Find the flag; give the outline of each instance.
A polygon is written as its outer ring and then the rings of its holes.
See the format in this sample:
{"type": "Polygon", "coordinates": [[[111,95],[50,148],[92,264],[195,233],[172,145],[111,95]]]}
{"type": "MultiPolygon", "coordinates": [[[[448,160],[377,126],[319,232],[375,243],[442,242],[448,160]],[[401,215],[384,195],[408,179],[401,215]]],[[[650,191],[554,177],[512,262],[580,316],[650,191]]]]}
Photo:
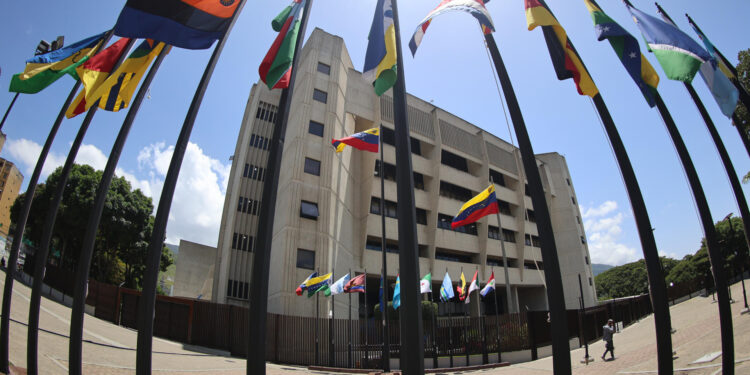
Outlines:
{"type": "Polygon", "coordinates": [[[37,93],[47,87],[65,74],[69,74],[76,79],[79,79],[75,69],[82,64],[97,51],[106,33],[102,33],[77,42],[66,47],[37,56],[27,60],[24,72],[13,76],[11,80],[9,91],[28,94],[32,94],[37,93]]]}
{"type": "Polygon", "coordinates": [[[474,291],[479,289],[477,282],[478,272],[479,271],[475,271],[475,273],[466,293],[466,296],[464,301],[467,305],[470,301],[470,294],[474,291]]]}
{"type": "Polygon", "coordinates": [[[379,128],[372,128],[362,132],[356,133],[350,136],[339,139],[332,139],[331,143],[338,153],[343,151],[346,145],[349,145],[360,150],[373,152],[377,153],[379,150],[380,137],[379,136],[379,128]]]}
{"type": "Polygon", "coordinates": [[[463,11],[468,13],[475,17],[482,27],[485,33],[489,33],[495,31],[492,19],[482,0],[443,0],[440,4],[423,19],[417,27],[409,43],[409,48],[414,56],[420,43],[433,18],[441,14],[452,11],[463,11]]]}
{"type": "Polygon", "coordinates": [[[473,223],[485,216],[499,212],[499,208],[496,197],[494,183],[486,189],[474,197],[463,205],[456,216],[453,219],[451,226],[454,229],[458,227],[473,223]]]}
{"type": "Polygon", "coordinates": [[[162,43],[151,40],[144,40],[112,74],[91,94],[90,101],[87,94],[87,106],[91,105],[99,98],[99,108],[109,111],[115,112],[127,107],[141,79],[151,63],[163,48],[172,48],[162,43]]]}
{"type": "Polygon", "coordinates": [[[375,11],[373,21],[368,38],[369,42],[366,52],[365,63],[363,71],[363,77],[368,81],[373,83],[376,95],[380,96],[394,85],[397,79],[397,75],[396,62],[397,64],[395,33],[391,0],[378,0],[375,11]]]}
{"type": "Polygon", "coordinates": [[[495,284],[494,271],[493,271],[485,286],[481,289],[480,294],[483,298],[484,297],[491,291],[495,290],[495,284]]]}
{"type": "Polygon", "coordinates": [[[669,79],[690,83],[702,64],[710,59],[710,55],[696,42],[683,32],[674,26],[662,21],[655,17],[646,14],[626,3],[628,9],[647,43],[649,50],[653,52],[669,79]]]}
{"type": "Polygon", "coordinates": [[[308,276],[298,287],[295,292],[300,297],[307,288],[307,283],[313,278],[317,277],[317,272],[314,272],[308,276]]]}
{"type": "Polygon", "coordinates": [[[461,272],[460,281],[461,279],[461,285],[456,287],[456,291],[458,292],[458,297],[460,301],[464,301],[465,300],[467,296],[466,281],[463,272],[461,272]]]}
{"type": "Polygon", "coordinates": [[[593,98],[598,94],[598,90],[580,58],[572,43],[568,38],[565,30],[559,23],[543,0],[525,0],[525,5],[528,30],[532,30],[538,26],[542,26],[543,32],[548,48],[551,59],[559,80],[573,78],[580,95],[587,95],[593,98]]]}
{"type": "Polygon", "coordinates": [[[431,273],[429,273],[423,277],[420,281],[420,294],[428,293],[432,293],[431,286],[431,273]]]}
{"type": "Polygon", "coordinates": [[[291,67],[295,52],[304,5],[303,0],[293,0],[292,4],[288,6],[272,20],[272,26],[273,30],[279,33],[259,66],[259,72],[261,80],[265,83],[269,89],[280,88],[288,88],[290,81],[291,71],[291,67]]]}
{"type": "Polygon", "coordinates": [[[115,35],[132,38],[149,38],[182,48],[191,49],[205,49],[210,47],[214,41],[223,36],[227,30],[236,11],[239,0],[128,0],[120,14],[114,29],[115,35]]]}
{"type": "Polygon", "coordinates": [[[394,290],[393,300],[393,304],[394,310],[398,309],[400,305],[400,278],[398,275],[397,278],[394,290]]]}
{"type": "Polygon", "coordinates": [[[344,288],[345,284],[347,284],[350,279],[350,275],[346,273],[346,275],[339,279],[331,285],[325,291],[325,296],[329,296],[344,293],[344,288]]]}
{"type": "Polygon", "coordinates": [[[452,281],[448,273],[447,270],[440,288],[440,297],[441,301],[445,302],[449,300],[454,297],[452,281]]]}
{"type": "Polygon", "coordinates": [[[344,287],[344,293],[365,293],[366,281],[366,274],[361,274],[351,279],[344,287]]]}
{"type": "Polygon", "coordinates": [[[100,84],[104,82],[111,72],[117,62],[123,54],[127,52],[125,48],[130,40],[129,38],[120,38],[119,40],[89,59],[81,65],[77,67],[76,71],[83,85],[82,89],[66,111],[66,117],[71,118],[86,111],[96,100],[90,97],[93,92],[100,84]],[[86,99],[89,95],[89,100],[86,99]]]}
{"type": "Polygon", "coordinates": [[[655,103],[655,96],[659,80],[659,76],[640,50],[639,42],[627,31],[606,14],[603,11],[594,0],[583,0],[591,15],[595,25],[595,30],[599,41],[606,39],[610,44],[631,77],[636,83],[650,107],[654,107],[655,103]]]}
{"type": "Polygon", "coordinates": [[[308,298],[313,296],[313,295],[327,287],[330,283],[331,278],[333,273],[329,273],[322,276],[314,277],[309,280],[305,283],[308,293],[308,298]]]}
{"type": "Polygon", "coordinates": [[[689,22],[694,31],[696,32],[703,43],[707,51],[713,59],[717,61],[720,71],[725,75],[732,81],[737,80],[737,78],[732,71],[732,68],[728,67],[724,62],[725,61],[718,56],[715,46],[712,43],[693,22],[689,22]]]}
{"type": "Polygon", "coordinates": [[[384,312],[384,307],[385,303],[384,296],[384,283],[382,273],[381,275],[379,293],[380,309],[381,313],[384,312]]]}

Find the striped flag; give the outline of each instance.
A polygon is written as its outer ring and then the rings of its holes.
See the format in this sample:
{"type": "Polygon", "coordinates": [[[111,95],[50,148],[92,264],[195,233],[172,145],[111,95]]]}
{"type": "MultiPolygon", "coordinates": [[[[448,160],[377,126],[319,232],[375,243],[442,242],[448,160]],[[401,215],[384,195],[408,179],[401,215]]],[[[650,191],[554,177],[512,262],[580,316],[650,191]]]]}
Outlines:
{"type": "Polygon", "coordinates": [[[491,291],[495,290],[495,284],[494,271],[493,271],[485,286],[481,289],[480,294],[483,298],[484,297],[491,291]]]}
{"type": "Polygon", "coordinates": [[[335,282],[325,289],[325,296],[337,295],[345,292],[345,285],[349,282],[350,278],[350,274],[347,273],[346,275],[339,279],[335,282]]]}
{"type": "Polygon", "coordinates": [[[300,21],[303,14],[304,4],[303,0],[293,0],[292,4],[288,6],[272,20],[272,26],[273,30],[279,32],[266,55],[259,66],[259,72],[261,80],[265,83],[269,89],[280,88],[288,88],[291,74],[291,68],[299,35],[300,21]]]}
{"type": "Polygon", "coordinates": [[[369,42],[366,52],[365,63],[363,71],[363,77],[368,81],[373,83],[376,95],[380,96],[394,85],[397,79],[397,70],[396,68],[397,58],[393,12],[391,0],[378,0],[373,20],[368,38],[369,42]]]}
{"type": "Polygon", "coordinates": [[[496,197],[494,184],[493,184],[473,198],[465,203],[461,208],[458,213],[453,219],[451,225],[452,229],[473,223],[483,217],[491,214],[495,214],[499,212],[499,208],[496,197]]]}
{"type": "Polygon", "coordinates": [[[453,11],[461,11],[466,12],[475,17],[482,27],[484,32],[489,33],[495,31],[492,19],[482,0],[443,0],[440,4],[423,19],[417,27],[409,43],[409,48],[414,56],[416,51],[422,40],[425,33],[433,18],[441,14],[453,11]]]}
{"type": "Polygon", "coordinates": [[[295,292],[300,297],[307,288],[307,283],[313,278],[317,277],[318,273],[314,272],[308,276],[298,287],[295,292]]]}
{"type": "Polygon", "coordinates": [[[366,274],[361,274],[349,280],[344,287],[344,293],[365,293],[366,291],[365,286],[366,288],[366,274]]]}
{"type": "Polygon", "coordinates": [[[343,151],[346,145],[353,147],[360,150],[373,152],[377,153],[379,150],[379,143],[380,141],[378,128],[374,128],[353,134],[350,136],[339,139],[332,139],[332,144],[336,151],[338,153],[343,151]]]}

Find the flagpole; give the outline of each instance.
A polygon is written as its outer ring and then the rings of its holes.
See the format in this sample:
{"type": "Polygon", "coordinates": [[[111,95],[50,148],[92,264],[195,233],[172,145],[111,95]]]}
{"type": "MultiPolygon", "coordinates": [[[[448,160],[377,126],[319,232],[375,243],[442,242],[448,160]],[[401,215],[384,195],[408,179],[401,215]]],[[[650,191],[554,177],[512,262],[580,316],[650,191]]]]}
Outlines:
{"type": "Polygon", "coordinates": [[[734,349],[732,321],[727,285],[724,273],[724,261],[719,249],[717,234],[706,198],[695,168],[681,136],[667,108],[658,92],[655,95],[657,107],[664,121],[666,127],[671,137],[686,174],[699,213],[705,236],[707,249],[718,297],[720,325],[722,344],[722,368],[725,375],[734,373],[734,349]]]}
{"type": "Polygon", "coordinates": [[[397,201],[399,244],[399,260],[400,270],[404,271],[403,283],[406,287],[402,288],[401,335],[402,346],[401,357],[401,369],[405,375],[424,374],[424,350],[421,305],[418,297],[419,273],[418,244],[415,207],[413,174],[409,130],[407,115],[407,102],[405,84],[405,74],[401,41],[399,15],[397,0],[391,0],[393,11],[393,23],[395,30],[395,35],[397,62],[397,79],[393,88],[394,108],[395,146],[397,171],[397,201]]]}
{"type": "Polygon", "coordinates": [[[295,82],[299,57],[313,0],[305,0],[302,17],[291,66],[291,71],[288,88],[282,90],[277,113],[277,119],[274,127],[269,149],[269,153],[260,209],[260,218],[257,231],[256,249],[250,275],[251,285],[256,286],[251,289],[249,304],[254,307],[248,309],[249,335],[247,353],[247,375],[265,375],[265,352],[267,309],[270,258],[273,236],[273,226],[275,215],[282,155],[283,151],[295,82]]]}
{"type": "MultiPolygon", "coordinates": [[[[500,316],[497,299],[497,289],[496,284],[494,289],[493,287],[493,293],[496,311],[496,323],[497,341],[498,363],[501,363],[501,338],[499,320],[500,320],[500,316]]],[[[494,267],[492,267],[492,272],[494,275],[494,267]]],[[[502,232],[501,235],[502,237],[502,232]]]]}
{"type": "Polygon", "coordinates": [[[567,319],[560,267],[551,221],[533,149],[529,137],[512,84],[492,34],[485,34],[485,39],[491,54],[506,100],[519,144],[519,148],[529,185],[532,203],[535,210],[536,221],[542,247],[542,254],[545,267],[544,272],[547,283],[546,289],[551,319],[553,366],[553,372],[558,375],[571,374],[571,364],[569,350],[567,319]]]}
{"type": "MultiPolygon", "coordinates": [[[[508,313],[512,311],[510,299],[511,292],[509,279],[508,264],[506,254],[502,229],[501,218],[499,210],[499,202],[498,205],[498,211],[496,215],[497,216],[499,235],[500,241],[503,260],[503,264],[505,281],[505,287],[508,298],[506,298],[508,313]]],[[[490,174],[490,182],[494,185],[493,177],[490,174]]]]}
{"type": "MultiPolygon", "coordinates": [[[[352,318],[351,314],[352,294],[350,290],[348,293],[349,304],[348,313],[349,317],[348,318],[348,368],[352,368],[352,318]]],[[[351,267],[349,270],[350,279],[351,281],[351,267]]]]}
{"type": "Polygon", "coordinates": [[[315,364],[319,366],[319,327],[320,323],[319,318],[319,293],[316,293],[316,308],[315,331],[315,364]]]}
{"type": "MultiPolygon", "coordinates": [[[[335,347],[333,335],[333,326],[335,318],[335,294],[331,293],[331,299],[330,301],[331,305],[328,328],[329,354],[329,366],[333,367],[335,360],[335,347]]],[[[335,270],[336,269],[332,268],[332,278],[335,274],[335,270]]]]}
{"type": "Polygon", "coordinates": [[[384,143],[382,142],[383,132],[383,126],[381,122],[380,127],[380,166],[379,170],[381,191],[380,205],[381,227],[381,246],[382,266],[381,270],[382,274],[381,278],[383,291],[385,298],[380,301],[381,305],[381,310],[385,312],[382,315],[383,337],[383,350],[381,355],[383,371],[390,372],[390,342],[388,326],[389,326],[387,310],[387,291],[386,287],[387,273],[386,238],[385,198],[384,187],[384,143]]]}
{"type": "MultiPolygon", "coordinates": [[[[437,323],[437,310],[432,316],[433,330],[432,339],[434,355],[433,367],[436,368],[438,367],[438,349],[436,341],[437,331],[438,328],[437,323]]],[[[434,304],[433,299],[432,284],[430,280],[429,302],[434,304]]]]}
{"type": "Polygon", "coordinates": [[[654,314],[654,325],[656,333],[657,349],[657,361],[660,374],[669,374],[673,373],[672,344],[670,329],[670,315],[667,296],[666,286],[656,243],[644,199],[630,160],[620,135],[601,94],[594,95],[593,101],[603,125],[619,167],[629,198],[636,223],[646,266],[650,297],[654,314]]]}
{"type": "Polygon", "coordinates": [[[2,119],[0,122],[0,132],[8,116],[16,101],[20,94],[21,93],[17,92],[16,93],[13,98],[2,119]]]}
{"type": "Polygon", "coordinates": [[[365,293],[364,297],[365,303],[365,314],[364,318],[365,332],[365,359],[364,363],[361,363],[361,367],[365,369],[365,365],[369,365],[369,333],[368,335],[369,327],[368,319],[369,309],[368,304],[367,281],[367,271],[365,267],[364,271],[365,275],[364,287],[365,293]]]}

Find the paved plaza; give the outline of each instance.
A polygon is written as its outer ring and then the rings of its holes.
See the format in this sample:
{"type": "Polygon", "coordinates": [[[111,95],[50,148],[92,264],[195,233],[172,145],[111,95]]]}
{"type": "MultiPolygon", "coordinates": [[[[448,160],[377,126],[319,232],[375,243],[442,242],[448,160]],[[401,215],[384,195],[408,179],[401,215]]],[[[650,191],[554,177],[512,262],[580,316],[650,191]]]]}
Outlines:
{"type": "MultiPolygon", "coordinates": [[[[718,308],[710,296],[694,298],[671,307],[673,326],[677,331],[673,335],[673,347],[677,353],[674,361],[675,373],[688,374],[719,374],[721,367],[718,308]],[[705,362],[696,362],[704,356],[708,357],[705,362]]],[[[657,364],[653,318],[649,316],[628,327],[614,337],[616,360],[603,362],[599,357],[605,350],[601,340],[591,344],[589,350],[595,361],[587,365],[579,363],[585,354],[583,348],[570,351],[575,374],[645,374],[656,373],[657,364]]],[[[137,332],[87,315],[85,319],[83,351],[84,374],[131,374],[135,372],[136,342],[137,332]]],[[[153,373],[174,375],[217,374],[245,374],[245,359],[224,356],[220,352],[155,338],[153,348],[153,373]]],[[[67,374],[67,361],[70,308],[44,298],[42,302],[39,345],[40,374],[67,374]]],[[[13,365],[22,368],[26,367],[26,328],[30,291],[28,287],[16,281],[13,294],[10,339],[10,360],[13,365]]],[[[750,374],[750,314],[740,314],[743,308],[741,284],[732,285],[732,294],[738,301],[731,305],[734,327],[736,374],[750,374]]],[[[483,374],[552,374],[552,357],[502,368],[461,372],[483,374]]],[[[295,375],[308,373],[325,374],[325,372],[314,372],[302,367],[268,364],[268,375],[295,375]]],[[[4,281],[4,272],[0,277],[4,281]]]]}

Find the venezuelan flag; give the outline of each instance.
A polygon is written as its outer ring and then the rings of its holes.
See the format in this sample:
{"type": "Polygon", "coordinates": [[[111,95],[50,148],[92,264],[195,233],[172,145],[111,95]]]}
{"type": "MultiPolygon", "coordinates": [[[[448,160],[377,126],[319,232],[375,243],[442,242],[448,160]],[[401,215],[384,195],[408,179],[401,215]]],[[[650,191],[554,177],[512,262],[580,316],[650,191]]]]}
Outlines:
{"type": "Polygon", "coordinates": [[[377,153],[379,150],[379,128],[372,128],[365,131],[340,139],[332,139],[332,144],[337,153],[343,151],[346,145],[348,145],[360,150],[368,151],[377,153]]]}
{"type": "Polygon", "coordinates": [[[79,78],[75,69],[89,59],[97,50],[104,37],[105,32],[80,41],[68,46],[48,53],[36,56],[26,61],[26,66],[24,72],[13,76],[11,80],[9,91],[28,94],[32,94],[37,93],[56,81],[65,74],[69,74],[78,80],[79,78]]]}
{"type": "Polygon", "coordinates": [[[319,291],[323,289],[324,287],[328,286],[332,277],[332,273],[329,273],[322,276],[315,277],[307,280],[305,284],[307,288],[308,292],[308,297],[311,297],[319,291]]]}
{"type": "Polygon", "coordinates": [[[392,87],[395,83],[397,78],[396,65],[397,61],[395,31],[393,16],[393,12],[391,0],[378,0],[370,32],[368,38],[369,42],[367,47],[363,75],[366,80],[373,82],[375,93],[379,96],[392,87]]]}
{"type": "Polygon", "coordinates": [[[205,49],[210,47],[214,41],[223,36],[231,22],[240,0],[128,0],[120,14],[114,29],[116,35],[133,38],[149,38],[182,48],[191,49],[205,49]]]}
{"type": "Polygon", "coordinates": [[[475,222],[481,218],[487,215],[498,213],[499,209],[496,197],[494,184],[489,186],[489,187],[464,204],[452,221],[451,226],[454,229],[458,227],[470,224],[475,222]]]}
{"type": "Polygon", "coordinates": [[[544,36],[547,44],[551,59],[559,80],[573,78],[580,95],[586,95],[592,98],[598,94],[598,89],[589,74],[576,50],[568,38],[565,30],[560,24],[546,4],[543,0],[525,0],[525,6],[528,30],[532,30],[538,26],[542,26],[544,36]]]}

